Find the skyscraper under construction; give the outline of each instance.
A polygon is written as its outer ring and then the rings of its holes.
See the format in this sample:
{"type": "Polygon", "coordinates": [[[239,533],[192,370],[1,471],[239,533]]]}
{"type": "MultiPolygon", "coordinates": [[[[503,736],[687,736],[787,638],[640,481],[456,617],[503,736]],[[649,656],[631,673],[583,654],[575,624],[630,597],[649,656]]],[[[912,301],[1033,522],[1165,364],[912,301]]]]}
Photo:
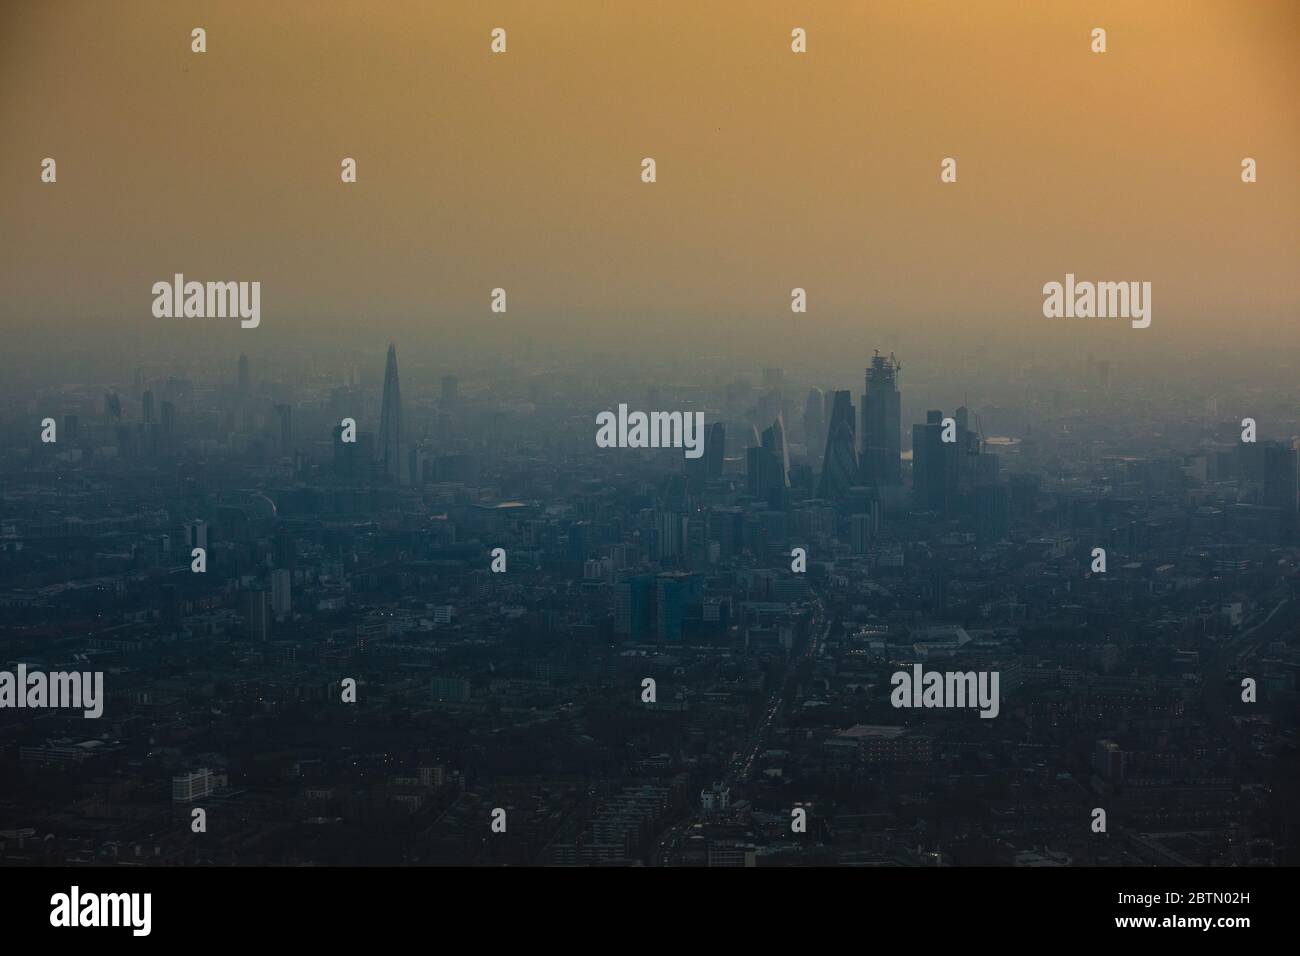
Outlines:
{"type": "Polygon", "coordinates": [[[863,483],[876,487],[901,485],[901,398],[897,380],[901,365],[892,353],[885,359],[877,350],[865,374],[865,393],[862,400],[861,459],[863,483]]]}

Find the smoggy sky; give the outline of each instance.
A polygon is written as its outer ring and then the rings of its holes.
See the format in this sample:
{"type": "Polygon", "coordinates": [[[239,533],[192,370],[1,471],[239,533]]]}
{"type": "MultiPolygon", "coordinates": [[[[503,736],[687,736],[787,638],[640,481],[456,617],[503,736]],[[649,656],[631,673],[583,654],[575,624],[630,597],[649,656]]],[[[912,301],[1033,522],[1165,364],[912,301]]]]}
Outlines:
{"type": "Polygon", "coordinates": [[[1290,0],[1130,2],[790,2],[426,0],[422,2],[59,2],[7,2],[0,13],[0,317],[14,324],[37,318],[56,331],[117,325],[164,334],[173,322],[151,316],[151,283],[172,277],[262,281],[262,329],[297,334],[365,322],[379,339],[429,337],[483,323],[569,337],[597,327],[750,333],[797,324],[802,331],[986,329],[1027,339],[1060,332],[1042,313],[1042,283],[1064,278],[1153,282],[1153,327],[1134,331],[1122,320],[1094,320],[1075,335],[1170,336],[1210,344],[1250,338],[1295,347],[1298,332],[1300,5],[1290,0]],[[508,315],[487,311],[492,287],[508,289],[508,315]],[[789,313],[791,287],[808,289],[808,315],[789,313]],[[942,157],[958,158],[958,183],[940,184],[942,157]],[[508,53],[490,54],[490,29],[508,29],[508,53]],[[342,157],[357,158],[359,183],[340,183],[342,157]],[[790,52],[790,30],[807,28],[809,53],[790,52]],[[1092,27],[1108,29],[1108,53],[1090,52],[1092,27]],[[207,28],[208,53],[190,52],[192,27],[207,28]],[[1257,159],[1259,183],[1241,183],[1240,161],[1257,159]],[[657,159],[658,183],[640,182],[640,160],[657,159]],[[57,185],[39,181],[45,156],[58,160],[57,185]]]}

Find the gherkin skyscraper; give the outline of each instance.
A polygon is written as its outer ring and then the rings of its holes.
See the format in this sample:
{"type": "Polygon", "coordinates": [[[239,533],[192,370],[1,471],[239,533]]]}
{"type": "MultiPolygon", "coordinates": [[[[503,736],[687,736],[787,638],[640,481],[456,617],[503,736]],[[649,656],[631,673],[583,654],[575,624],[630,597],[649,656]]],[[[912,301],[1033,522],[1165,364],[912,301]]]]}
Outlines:
{"type": "Polygon", "coordinates": [[[376,450],[376,459],[380,464],[385,475],[397,484],[406,484],[407,469],[403,467],[403,421],[400,388],[398,374],[395,345],[390,343],[388,347],[381,410],[380,428],[376,450]]]}
{"type": "Polygon", "coordinates": [[[850,391],[835,391],[833,400],[818,496],[832,501],[844,496],[850,488],[860,483],[860,467],[856,448],[855,417],[850,391]]]}

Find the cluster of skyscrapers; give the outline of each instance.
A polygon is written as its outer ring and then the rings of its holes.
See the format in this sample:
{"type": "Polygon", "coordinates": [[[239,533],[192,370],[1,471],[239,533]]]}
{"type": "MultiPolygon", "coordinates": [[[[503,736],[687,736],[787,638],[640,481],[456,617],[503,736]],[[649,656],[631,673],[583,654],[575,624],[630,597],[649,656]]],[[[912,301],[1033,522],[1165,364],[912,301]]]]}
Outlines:
{"type": "Polygon", "coordinates": [[[883,357],[877,351],[866,371],[864,391],[861,402],[861,426],[859,430],[850,391],[846,390],[822,393],[815,388],[809,393],[805,414],[805,428],[811,436],[824,428],[825,440],[815,444],[810,438],[810,455],[821,451],[822,465],[818,496],[833,501],[846,496],[851,488],[862,486],[881,488],[901,485],[901,401],[898,378],[901,367],[895,356],[883,357]]]}
{"type": "MultiPolygon", "coordinates": [[[[978,428],[972,429],[968,409],[961,407],[947,420],[941,410],[928,410],[926,421],[912,427],[912,497],[908,503],[904,489],[900,379],[901,365],[894,354],[883,356],[877,350],[866,369],[859,415],[851,391],[810,389],[804,408],[803,427],[808,463],[821,466],[809,493],[865,516],[868,528],[877,529],[882,507],[899,505],[950,517],[962,514],[974,516],[982,539],[1005,534],[1009,490],[999,482],[998,457],[986,452],[978,428]]],[[[747,493],[778,510],[785,508],[791,483],[791,469],[783,416],[778,412],[772,425],[760,434],[754,427],[746,454],[747,493]]]]}

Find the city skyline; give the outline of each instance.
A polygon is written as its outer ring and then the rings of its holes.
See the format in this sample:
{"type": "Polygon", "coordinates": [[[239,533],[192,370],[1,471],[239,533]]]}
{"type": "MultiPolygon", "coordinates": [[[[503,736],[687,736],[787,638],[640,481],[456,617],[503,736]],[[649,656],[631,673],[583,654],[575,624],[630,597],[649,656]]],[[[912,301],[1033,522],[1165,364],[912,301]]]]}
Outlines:
{"type": "MultiPolygon", "coordinates": [[[[159,823],[144,840],[171,863],[229,861],[224,829],[198,851],[161,823],[166,816],[240,806],[256,862],[735,866],[858,863],[1042,866],[1189,862],[1264,865],[1292,860],[1294,824],[1278,809],[1291,724],[1293,591],[1300,569],[1300,423],[1282,395],[1260,405],[1249,435],[1213,394],[1172,430],[1161,407],[1111,403],[1110,389],[1156,397],[1141,380],[1118,380],[1106,358],[1087,357],[1051,390],[1018,399],[1027,426],[1008,438],[985,429],[1007,414],[980,398],[943,408],[896,376],[896,360],[864,346],[858,369],[884,414],[860,418],[851,395],[771,365],[697,389],[632,377],[622,387],[656,410],[696,404],[709,409],[704,454],[596,447],[594,415],[550,416],[582,382],[536,379],[525,404],[504,400],[464,371],[424,381],[409,401],[397,391],[397,344],[389,342],[384,374],[359,383],[353,356],[337,355],[341,378],[302,380],[238,354],[212,382],[140,369],[108,393],[64,385],[55,441],[9,436],[17,454],[0,466],[0,591],[8,614],[1,628],[0,726],[17,736],[0,754],[14,769],[0,802],[0,826],[38,819],[56,835],[49,849],[81,859],[62,835],[84,826],[68,810],[25,803],[24,788],[55,772],[94,776],[129,759],[142,742],[124,728],[159,705],[196,740],[129,779],[159,823]],[[4,705],[7,674],[76,666],[80,646],[104,681],[95,719],[50,733],[4,705]],[[320,720],[364,751],[364,728],[378,729],[401,756],[379,792],[306,740],[320,720]],[[361,853],[340,835],[273,848],[254,834],[301,800],[362,826],[372,848],[361,853]],[[963,779],[1031,825],[1026,833],[985,818],[953,790],[953,768],[970,758],[964,711],[991,736],[963,779]],[[1244,721],[1272,757],[1259,767],[1200,753],[1229,721],[1244,721]],[[457,850],[496,804],[531,837],[457,850]],[[590,767],[600,805],[546,787],[554,766],[590,767]],[[260,752],[289,746],[300,768],[284,780],[259,769],[260,752]],[[888,451],[893,409],[926,408],[896,452],[888,451]],[[1118,828],[1142,830],[1138,842],[1099,842],[1094,806],[1118,828]],[[179,666],[202,688],[193,707],[163,672],[179,666]],[[1241,781],[1243,806],[1223,810],[1221,775],[1241,781]],[[932,801],[918,830],[896,800],[932,801]],[[1194,847],[1167,831],[1194,825],[1213,835],[1194,847]],[[1034,716],[1044,707],[1076,730],[1063,737],[1034,716]],[[357,799],[393,808],[365,825],[357,799]],[[1057,778],[1048,786],[1033,762],[1047,754],[1057,778]],[[407,714],[413,737],[388,722],[393,706],[407,714]],[[856,456],[861,444],[875,451],[874,479],[856,456]],[[781,822],[792,799],[806,832],[781,822]],[[591,738],[586,756],[567,749],[574,733],[591,738]],[[341,441],[340,420],[356,420],[355,443],[341,441]],[[53,477],[68,491],[52,500],[40,490],[53,477]],[[1015,783],[1010,789],[973,783],[992,774],[1015,783]],[[396,474],[381,446],[403,449],[396,474]],[[641,742],[628,766],[623,734],[641,742]],[[465,743],[491,727],[490,746],[465,743]],[[108,499],[72,488],[114,488],[108,499]],[[102,622],[81,634],[88,609],[102,622]]],[[[920,351],[906,356],[909,375],[928,364],[920,351]]],[[[21,842],[8,862],[37,859],[21,842]]]]}

